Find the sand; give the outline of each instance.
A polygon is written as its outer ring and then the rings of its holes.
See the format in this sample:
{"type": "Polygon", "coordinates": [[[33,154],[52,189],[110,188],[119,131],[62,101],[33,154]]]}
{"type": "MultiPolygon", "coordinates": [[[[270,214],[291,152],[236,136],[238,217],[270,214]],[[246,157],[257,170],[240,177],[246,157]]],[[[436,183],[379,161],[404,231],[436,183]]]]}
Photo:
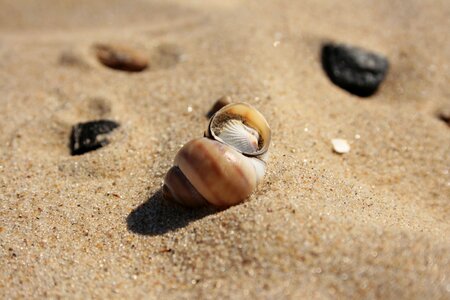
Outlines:
{"type": "Polygon", "coordinates": [[[2,0],[0,8],[0,299],[34,298],[203,299],[233,298],[286,299],[450,299],[450,127],[437,117],[440,111],[450,109],[450,52],[450,1],[377,1],[142,1],[108,0],[32,1],[2,0]],[[163,179],[181,145],[202,135],[207,123],[206,114],[216,99],[224,96],[250,103],[263,113],[272,129],[271,155],[267,175],[257,191],[244,203],[220,212],[208,209],[186,209],[163,201],[160,190],[163,179]],[[389,58],[389,74],[376,95],[362,99],[334,86],[323,72],[320,61],[320,46],[329,40],[367,48],[389,58]],[[94,119],[110,119],[121,123],[106,147],[78,156],[71,156],[68,146],[72,125],[94,119]],[[100,64],[92,50],[95,43],[119,43],[147,54],[151,66],[143,72],[129,73],[110,69],[100,64]],[[331,141],[334,137],[348,140],[351,152],[340,155],[333,152],[331,141]]]}

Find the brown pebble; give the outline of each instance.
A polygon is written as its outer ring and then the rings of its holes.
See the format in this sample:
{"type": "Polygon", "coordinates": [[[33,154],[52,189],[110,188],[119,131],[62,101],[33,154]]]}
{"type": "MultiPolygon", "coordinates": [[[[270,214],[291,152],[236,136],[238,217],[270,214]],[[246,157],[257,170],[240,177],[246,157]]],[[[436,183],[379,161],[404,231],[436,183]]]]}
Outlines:
{"type": "Polygon", "coordinates": [[[232,103],[231,97],[227,96],[223,96],[216,101],[212,107],[208,112],[206,115],[209,119],[210,118],[219,110],[225,106],[231,103],[232,103]]]}
{"type": "Polygon", "coordinates": [[[97,57],[102,64],[113,69],[131,72],[138,72],[142,71],[148,67],[148,58],[142,53],[136,50],[120,45],[116,45],[98,44],[94,46],[95,48],[97,57]]]}
{"type": "Polygon", "coordinates": [[[168,253],[172,251],[172,249],[170,248],[163,248],[159,250],[159,253],[168,253]]]}
{"type": "Polygon", "coordinates": [[[450,125],[450,109],[443,109],[437,113],[437,117],[442,121],[445,122],[449,127],[450,125]]]}

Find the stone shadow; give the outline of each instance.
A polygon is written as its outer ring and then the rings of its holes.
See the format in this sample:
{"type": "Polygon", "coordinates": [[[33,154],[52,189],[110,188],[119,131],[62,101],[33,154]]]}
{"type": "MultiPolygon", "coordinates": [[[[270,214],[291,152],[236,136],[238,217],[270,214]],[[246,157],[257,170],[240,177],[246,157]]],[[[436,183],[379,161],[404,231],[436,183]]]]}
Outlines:
{"type": "Polygon", "coordinates": [[[213,208],[208,207],[202,208],[185,208],[180,205],[163,199],[162,190],[158,190],[144,203],[140,205],[129,214],[127,218],[127,228],[132,232],[137,234],[154,236],[163,234],[186,226],[191,222],[202,218],[218,211],[213,208]]]}

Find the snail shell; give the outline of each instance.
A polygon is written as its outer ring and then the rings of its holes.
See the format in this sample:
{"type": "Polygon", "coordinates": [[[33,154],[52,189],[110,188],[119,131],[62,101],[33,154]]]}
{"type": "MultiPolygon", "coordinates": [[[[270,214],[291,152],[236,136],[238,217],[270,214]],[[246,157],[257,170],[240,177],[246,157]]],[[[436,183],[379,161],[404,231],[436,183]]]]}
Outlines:
{"type": "Polygon", "coordinates": [[[218,207],[227,207],[238,204],[247,198],[261,181],[265,173],[267,156],[271,135],[270,129],[264,117],[253,107],[245,103],[236,103],[227,105],[215,113],[210,120],[205,137],[192,140],[183,146],[176,155],[173,166],[165,176],[163,190],[164,198],[191,207],[210,205],[218,207]]]}

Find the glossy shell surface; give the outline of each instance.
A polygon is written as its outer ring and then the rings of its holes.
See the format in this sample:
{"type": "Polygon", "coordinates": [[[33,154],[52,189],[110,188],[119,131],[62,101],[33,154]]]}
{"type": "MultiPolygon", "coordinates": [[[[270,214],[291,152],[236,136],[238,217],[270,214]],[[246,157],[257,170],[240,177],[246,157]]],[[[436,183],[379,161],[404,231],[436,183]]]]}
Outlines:
{"type": "Polygon", "coordinates": [[[176,154],[174,165],[177,166],[192,185],[209,203],[215,206],[221,207],[234,205],[242,201],[250,195],[255,188],[257,183],[255,169],[250,161],[232,148],[221,143],[205,138],[201,138],[190,141],[176,154]]]}

